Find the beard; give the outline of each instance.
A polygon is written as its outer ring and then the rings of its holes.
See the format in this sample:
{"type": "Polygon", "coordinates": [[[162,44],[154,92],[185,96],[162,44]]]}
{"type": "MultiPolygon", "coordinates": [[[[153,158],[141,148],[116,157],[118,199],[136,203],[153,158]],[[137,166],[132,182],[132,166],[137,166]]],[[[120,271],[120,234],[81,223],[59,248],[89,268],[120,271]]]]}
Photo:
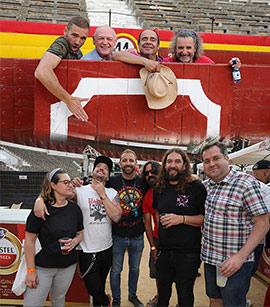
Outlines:
{"type": "Polygon", "coordinates": [[[149,178],[148,176],[147,183],[151,189],[152,188],[155,187],[157,181],[156,177],[152,176],[150,176],[149,178]]]}
{"type": "Polygon", "coordinates": [[[184,176],[184,170],[172,169],[175,170],[177,173],[173,175],[169,175],[171,174],[169,173],[171,169],[167,169],[169,170],[166,170],[166,179],[169,181],[180,181],[180,178],[181,180],[184,176]]]}
{"type": "Polygon", "coordinates": [[[122,168],[122,171],[123,173],[128,175],[134,173],[135,171],[135,167],[128,167],[131,169],[127,170],[126,168],[122,168]]]}
{"type": "Polygon", "coordinates": [[[105,175],[99,173],[97,174],[98,173],[93,173],[93,174],[92,178],[98,181],[102,182],[106,182],[107,179],[105,175]]]}

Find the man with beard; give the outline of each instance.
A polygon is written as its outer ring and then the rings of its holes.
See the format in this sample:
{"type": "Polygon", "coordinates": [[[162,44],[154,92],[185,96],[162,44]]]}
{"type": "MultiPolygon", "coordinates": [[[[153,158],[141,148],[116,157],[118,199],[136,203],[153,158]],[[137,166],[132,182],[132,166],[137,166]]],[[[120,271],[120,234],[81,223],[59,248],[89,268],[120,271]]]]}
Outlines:
{"type": "MultiPolygon", "coordinates": [[[[203,42],[201,38],[197,33],[192,31],[181,30],[178,31],[173,39],[170,47],[172,51],[172,57],[165,58],[167,62],[190,63],[206,63],[215,64],[208,56],[203,55],[203,42]]],[[[232,58],[228,64],[236,68],[241,68],[241,63],[239,58],[234,58],[237,63],[233,63],[232,58]]]]}
{"type": "Polygon", "coordinates": [[[204,204],[206,196],[206,191],[202,183],[192,178],[189,158],[185,152],[177,148],[173,148],[165,153],[162,164],[161,169],[153,199],[153,206],[157,211],[159,216],[158,237],[159,239],[157,261],[156,261],[159,291],[158,306],[168,306],[171,295],[172,287],[172,283],[175,281],[178,299],[178,306],[193,306],[194,302],[193,288],[200,264],[201,234],[201,228],[204,218],[204,204]]]}
{"type": "MultiPolygon", "coordinates": [[[[105,156],[98,156],[95,161],[92,180],[91,184],[85,186],[77,187],[74,192],[73,200],[78,203],[83,215],[84,227],[83,239],[80,244],[82,249],[79,253],[79,264],[82,278],[84,278],[86,287],[89,293],[93,298],[93,302],[94,306],[110,306],[110,299],[105,293],[105,285],[106,279],[112,264],[112,232],[111,221],[116,223],[120,220],[122,212],[117,192],[111,188],[105,188],[105,184],[109,177],[113,164],[111,159],[105,156]]],[[[44,215],[44,211],[48,214],[47,210],[42,199],[36,201],[34,211],[36,215],[45,219],[44,215]]],[[[73,180],[76,186],[82,185],[82,181],[78,178],[73,180]]]]}
{"type": "Polygon", "coordinates": [[[141,180],[139,176],[135,174],[135,170],[137,163],[137,158],[135,152],[129,149],[125,149],[121,154],[119,164],[121,168],[121,174],[111,177],[108,186],[113,187],[118,193],[122,210],[122,217],[118,223],[113,223],[113,262],[110,276],[110,280],[113,299],[113,303],[112,306],[120,306],[121,298],[121,291],[120,287],[121,281],[121,274],[123,267],[123,263],[125,252],[127,249],[129,260],[128,300],[134,304],[134,306],[144,306],[137,296],[137,285],[139,274],[139,270],[142,253],[144,246],[144,239],[143,237],[144,229],[142,207],[142,199],[141,180]]]}
{"type": "Polygon", "coordinates": [[[117,41],[117,37],[115,32],[113,28],[112,28],[108,26],[105,25],[98,27],[95,32],[93,38],[93,44],[95,45],[95,49],[84,55],[81,59],[82,60],[94,60],[98,61],[107,60],[107,61],[112,60],[112,54],[115,49],[115,48],[117,41]]]}
{"type": "Polygon", "coordinates": [[[147,303],[147,307],[153,306],[157,306],[158,298],[158,288],[157,275],[155,263],[157,255],[158,237],[158,230],[156,216],[156,212],[153,207],[153,191],[155,187],[157,181],[157,177],[160,169],[160,164],[155,161],[147,161],[143,168],[142,174],[142,178],[143,186],[146,186],[145,190],[147,190],[143,200],[143,205],[144,223],[146,234],[150,247],[150,257],[149,262],[150,274],[150,278],[154,278],[156,281],[157,295],[147,303]],[[154,223],[154,229],[153,231],[152,224],[152,218],[154,223]]]}
{"type": "Polygon", "coordinates": [[[57,38],[43,56],[40,61],[35,71],[35,76],[52,94],[65,103],[69,110],[79,119],[83,121],[87,121],[88,117],[81,105],[82,100],[87,102],[88,98],[82,98],[71,96],[61,85],[54,71],[54,69],[58,66],[62,59],[79,59],[83,56],[80,48],[85,42],[89,33],[90,28],[89,23],[85,18],[78,16],[71,18],[67,26],[64,30],[64,36],[57,38]]]}
{"type": "Polygon", "coordinates": [[[160,68],[160,62],[169,62],[156,54],[158,50],[160,41],[158,33],[152,30],[145,30],[139,34],[138,42],[139,52],[138,54],[133,52],[127,51],[120,51],[113,53],[113,61],[120,61],[125,63],[132,64],[143,65],[148,71],[153,72],[159,72],[160,68]]]}

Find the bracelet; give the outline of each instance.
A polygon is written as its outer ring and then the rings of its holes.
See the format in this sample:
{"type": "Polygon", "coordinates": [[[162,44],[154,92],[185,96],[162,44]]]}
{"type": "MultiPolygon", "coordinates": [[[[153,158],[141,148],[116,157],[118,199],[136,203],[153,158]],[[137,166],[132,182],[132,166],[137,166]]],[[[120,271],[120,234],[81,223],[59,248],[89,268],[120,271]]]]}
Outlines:
{"type": "Polygon", "coordinates": [[[185,216],[183,215],[182,214],[183,220],[182,224],[185,224],[185,216]]]}
{"type": "Polygon", "coordinates": [[[34,268],[32,269],[27,269],[27,272],[28,274],[36,272],[36,269],[34,268]]]}
{"type": "Polygon", "coordinates": [[[106,193],[105,196],[100,196],[100,198],[102,201],[106,199],[107,197],[106,193]]]}
{"type": "Polygon", "coordinates": [[[152,251],[156,250],[156,246],[152,246],[151,248],[151,252],[152,251]]]}

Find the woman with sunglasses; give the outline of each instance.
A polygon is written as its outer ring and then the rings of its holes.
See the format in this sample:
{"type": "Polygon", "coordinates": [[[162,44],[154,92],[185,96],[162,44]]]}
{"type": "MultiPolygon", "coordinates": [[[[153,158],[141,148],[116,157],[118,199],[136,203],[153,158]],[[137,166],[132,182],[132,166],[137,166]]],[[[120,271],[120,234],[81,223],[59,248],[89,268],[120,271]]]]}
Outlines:
{"type": "Polygon", "coordinates": [[[52,306],[65,306],[65,297],[73,278],[74,273],[76,268],[77,256],[75,249],[82,239],[83,235],[83,219],[80,207],[68,200],[73,196],[71,179],[62,169],[58,168],[47,174],[42,184],[41,197],[46,204],[49,215],[46,215],[46,220],[36,217],[32,209],[27,219],[24,249],[27,267],[27,276],[25,281],[27,288],[24,297],[24,306],[44,306],[48,294],[50,291],[50,300],[52,306]],[[42,249],[35,256],[35,241],[38,236],[42,249]],[[65,254],[62,254],[60,244],[61,238],[65,238],[64,244],[65,254]]]}

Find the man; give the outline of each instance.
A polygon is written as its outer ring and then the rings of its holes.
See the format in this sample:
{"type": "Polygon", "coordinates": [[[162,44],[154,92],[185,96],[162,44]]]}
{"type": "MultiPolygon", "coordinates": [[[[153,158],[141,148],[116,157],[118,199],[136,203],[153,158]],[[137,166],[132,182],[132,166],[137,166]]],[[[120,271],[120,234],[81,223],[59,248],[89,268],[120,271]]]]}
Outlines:
{"type": "MultiPolygon", "coordinates": [[[[117,192],[111,188],[105,188],[105,184],[109,177],[113,164],[111,159],[105,156],[100,156],[95,159],[92,181],[91,184],[77,188],[74,193],[74,199],[82,210],[84,223],[84,236],[80,245],[82,249],[79,253],[79,263],[81,275],[84,279],[86,287],[89,293],[93,298],[93,302],[94,306],[109,306],[110,302],[110,298],[105,293],[105,285],[106,279],[112,264],[112,232],[111,221],[117,223],[120,219],[122,212],[117,192]]],[[[44,211],[48,213],[46,208],[42,200],[37,200],[35,206],[35,214],[44,218],[44,211]]],[[[76,186],[82,184],[80,178],[75,179],[76,186]]]]}
{"type": "Polygon", "coordinates": [[[71,113],[72,113],[79,119],[83,121],[87,121],[88,117],[81,105],[81,101],[86,101],[89,99],[85,98],[73,97],[62,87],[54,71],[62,59],[80,59],[82,56],[81,47],[85,42],[89,33],[90,26],[88,21],[82,17],[78,16],[72,17],[64,31],[64,36],[57,38],[43,56],[40,61],[35,71],[35,77],[55,96],[66,104],[71,113]]]}
{"type": "MultiPolygon", "coordinates": [[[[268,215],[270,215],[270,187],[266,185],[268,183],[270,176],[270,161],[268,160],[261,160],[254,164],[254,165],[252,169],[253,170],[253,174],[252,174],[258,181],[260,185],[261,193],[263,197],[266,206],[268,210],[268,215]]],[[[265,239],[263,239],[254,251],[255,255],[255,263],[252,272],[252,276],[254,276],[256,272],[262,253],[265,241],[265,239]]],[[[269,238],[269,232],[266,237],[269,238]]]]}
{"type": "Polygon", "coordinates": [[[104,60],[112,60],[112,54],[115,48],[117,41],[117,37],[115,31],[111,27],[104,25],[99,27],[98,27],[95,32],[93,38],[93,44],[95,45],[95,49],[85,55],[80,59],[83,60],[95,60],[99,61],[104,60]]]}
{"type": "Polygon", "coordinates": [[[156,261],[159,291],[158,306],[169,306],[172,288],[172,283],[175,281],[178,298],[178,306],[193,306],[194,302],[193,288],[200,264],[201,234],[201,228],[204,218],[204,204],[206,196],[206,191],[202,183],[194,178],[191,174],[190,162],[186,153],[179,148],[173,148],[165,153],[162,164],[161,169],[153,199],[153,206],[157,211],[160,217],[158,229],[158,256],[156,261]]]}
{"type": "Polygon", "coordinates": [[[207,191],[207,197],[205,205],[205,215],[201,256],[201,260],[205,263],[204,267],[206,286],[206,292],[210,300],[210,306],[242,306],[246,306],[246,295],[250,285],[251,273],[254,263],[254,255],[253,251],[263,238],[268,230],[269,226],[267,214],[267,209],[263,200],[258,183],[253,177],[245,173],[239,172],[229,168],[229,160],[226,146],[218,142],[206,144],[201,151],[205,175],[206,174],[209,178],[205,183],[207,191]],[[222,287],[217,286],[216,281],[216,268],[217,264],[220,268],[220,273],[227,278],[226,286],[222,287]]]}
{"type": "Polygon", "coordinates": [[[157,180],[160,167],[159,163],[155,161],[147,161],[143,168],[142,175],[142,185],[145,186],[146,193],[143,200],[143,205],[144,223],[146,234],[150,247],[150,255],[149,262],[150,274],[150,278],[156,279],[156,285],[157,293],[154,298],[147,303],[147,307],[153,306],[157,306],[158,300],[158,285],[156,268],[155,263],[157,257],[158,235],[158,227],[156,217],[156,212],[153,207],[153,190],[155,187],[157,180]],[[154,229],[153,231],[152,224],[152,218],[154,223],[154,229]]]}
{"type": "Polygon", "coordinates": [[[138,41],[139,53],[137,54],[132,52],[126,51],[119,51],[114,53],[112,58],[116,61],[120,61],[125,63],[132,64],[142,65],[151,72],[159,71],[160,62],[168,62],[161,57],[156,55],[159,48],[159,44],[160,42],[158,33],[152,30],[146,30],[141,32],[139,36],[138,41]]]}
{"type": "MultiPolygon", "coordinates": [[[[165,58],[169,62],[192,63],[208,63],[215,64],[212,60],[206,56],[203,55],[203,42],[201,38],[197,33],[192,31],[180,30],[175,36],[172,41],[171,46],[172,53],[172,57],[165,58]]],[[[240,69],[241,65],[240,59],[236,58],[236,64],[233,64],[232,60],[230,60],[229,65],[233,65],[232,66],[240,69]]]]}
{"type": "Polygon", "coordinates": [[[134,306],[144,306],[137,296],[137,285],[139,274],[139,270],[142,253],[144,246],[144,240],[143,236],[144,230],[142,207],[142,199],[141,180],[139,176],[135,174],[135,170],[137,163],[137,158],[135,152],[129,149],[125,149],[121,154],[119,163],[121,170],[121,174],[111,177],[108,186],[113,187],[118,193],[122,210],[122,216],[119,222],[113,224],[113,262],[110,276],[110,280],[113,299],[113,302],[112,306],[120,306],[121,300],[121,291],[120,287],[121,279],[121,274],[123,267],[123,263],[125,252],[127,249],[129,260],[128,300],[134,304],[134,306]]]}

